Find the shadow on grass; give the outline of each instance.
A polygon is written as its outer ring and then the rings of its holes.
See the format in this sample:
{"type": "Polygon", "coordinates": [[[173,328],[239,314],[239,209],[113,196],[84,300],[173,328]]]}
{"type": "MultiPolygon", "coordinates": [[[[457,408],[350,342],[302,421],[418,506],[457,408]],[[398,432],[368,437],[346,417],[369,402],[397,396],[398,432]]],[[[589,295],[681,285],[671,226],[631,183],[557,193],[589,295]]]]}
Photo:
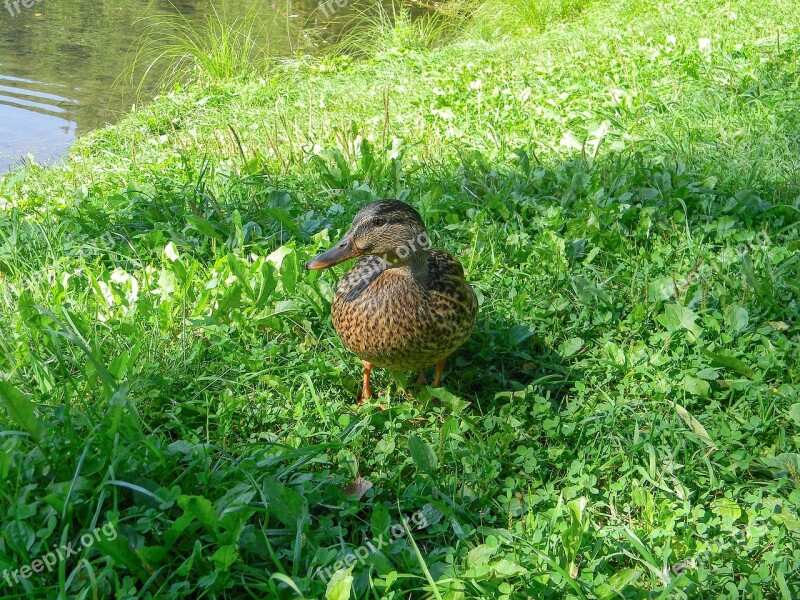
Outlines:
{"type": "Polygon", "coordinates": [[[492,312],[479,316],[475,330],[469,340],[450,357],[444,383],[453,392],[466,398],[473,398],[485,409],[495,402],[498,393],[521,391],[531,385],[537,385],[542,392],[549,392],[553,398],[560,398],[576,376],[575,371],[568,366],[556,350],[548,346],[536,325],[530,325],[513,321],[498,313],[492,312]]]}
{"type": "MultiPolygon", "coordinates": [[[[116,206],[74,208],[73,225],[90,237],[110,232],[125,240],[137,240],[136,260],[159,257],[167,240],[208,267],[226,253],[250,252],[264,256],[286,242],[294,242],[302,253],[312,254],[311,237],[327,228],[332,239],[348,227],[359,207],[376,198],[397,196],[417,206],[428,224],[435,244],[454,252],[469,267],[469,278],[485,297],[473,337],[449,359],[445,382],[454,392],[490,405],[499,393],[516,391],[534,384],[557,399],[581,376],[563,355],[559,344],[574,340],[596,341],[608,327],[617,327],[637,305],[659,300],[704,307],[725,309],[734,299],[726,297],[716,301],[709,291],[720,282],[731,288],[738,287],[751,315],[785,320],[790,332],[797,330],[798,259],[789,255],[766,261],[761,246],[797,248],[791,236],[798,219],[797,186],[784,181],[780,187],[754,174],[729,174],[714,181],[676,161],[648,159],[641,154],[610,154],[596,160],[581,156],[558,163],[543,164],[530,149],[518,148],[513,159],[499,164],[477,152],[463,153],[459,161],[443,165],[426,165],[399,181],[396,161],[371,148],[372,158],[344,170],[342,153],[335,150],[311,163],[311,170],[298,180],[313,190],[278,189],[260,174],[265,166],[248,162],[239,175],[220,174],[209,161],[185,158],[183,176],[168,179],[154,175],[151,191],[115,195],[116,206]],[[575,330],[571,313],[582,311],[585,323],[593,323],[590,312],[605,312],[606,322],[575,330]],[[734,260],[721,258],[727,251],[734,260]]],[[[297,273],[297,291],[286,294],[316,336],[328,314],[302,300],[320,295],[320,280],[308,281],[297,273]]],[[[224,328],[231,324],[228,312],[215,310],[214,323],[224,328]]],[[[291,338],[301,331],[288,322],[284,333],[291,338]]],[[[119,258],[110,253],[103,260],[113,269],[119,258]]],[[[246,344],[258,344],[259,337],[251,331],[246,344]]]]}

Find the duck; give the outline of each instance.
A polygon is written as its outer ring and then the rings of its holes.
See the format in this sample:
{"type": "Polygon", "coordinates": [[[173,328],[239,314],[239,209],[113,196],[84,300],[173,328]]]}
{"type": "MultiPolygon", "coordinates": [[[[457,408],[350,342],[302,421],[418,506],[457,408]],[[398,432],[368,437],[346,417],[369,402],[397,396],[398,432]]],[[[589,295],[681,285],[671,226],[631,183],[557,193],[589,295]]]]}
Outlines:
{"type": "Polygon", "coordinates": [[[374,367],[396,370],[421,371],[435,365],[434,387],[439,387],[447,358],[469,338],[475,325],[478,312],[478,301],[460,262],[444,250],[432,248],[429,233],[420,214],[412,205],[393,199],[384,199],[367,204],[355,216],[348,230],[338,243],[306,263],[307,270],[327,269],[354,258],[359,258],[338,282],[331,307],[331,317],[334,328],[345,347],[360,358],[364,369],[360,402],[372,397],[371,374],[374,367]]]}

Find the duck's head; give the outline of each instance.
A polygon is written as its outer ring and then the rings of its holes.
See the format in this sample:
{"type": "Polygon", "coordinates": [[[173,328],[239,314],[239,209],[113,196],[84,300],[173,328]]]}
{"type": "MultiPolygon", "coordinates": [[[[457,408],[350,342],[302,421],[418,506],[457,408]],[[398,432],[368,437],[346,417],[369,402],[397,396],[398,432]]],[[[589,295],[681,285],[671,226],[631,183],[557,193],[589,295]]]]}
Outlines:
{"type": "Polygon", "coordinates": [[[309,271],[328,268],[355,257],[366,255],[378,256],[384,259],[389,266],[407,265],[430,248],[430,240],[420,214],[408,204],[395,200],[380,200],[367,205],[358,212],[353,221],[349,230],[335,246],[308,262],[306,266],[309,271]]]}

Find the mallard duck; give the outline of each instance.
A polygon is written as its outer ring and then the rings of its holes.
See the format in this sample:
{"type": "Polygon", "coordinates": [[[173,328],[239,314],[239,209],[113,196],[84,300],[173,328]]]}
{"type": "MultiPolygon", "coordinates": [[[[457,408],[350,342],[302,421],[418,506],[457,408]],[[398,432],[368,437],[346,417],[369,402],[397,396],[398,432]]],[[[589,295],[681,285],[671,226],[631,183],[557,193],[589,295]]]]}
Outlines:
{"type": "Polygon", "coordinates": [[[367,205],[357,213],[348,231],[336,245],[308,262],[307,270],[326,269],[353,258],[361,257],[339,282],[331,309],[333,325],[344,345],[361,359],[364,367],[361,401],[371,397],[370,375],[373,366],[396,370],[421,370],[436,364],[434,385],[439,387],[446,359],[469,337],[476,321],[478,305],[475,293],[465,279],[463,268],[457,259],[442,250],[431,248],[427,230],[419,213],[408,204],[395,200],[381,200],[367,205]]]}

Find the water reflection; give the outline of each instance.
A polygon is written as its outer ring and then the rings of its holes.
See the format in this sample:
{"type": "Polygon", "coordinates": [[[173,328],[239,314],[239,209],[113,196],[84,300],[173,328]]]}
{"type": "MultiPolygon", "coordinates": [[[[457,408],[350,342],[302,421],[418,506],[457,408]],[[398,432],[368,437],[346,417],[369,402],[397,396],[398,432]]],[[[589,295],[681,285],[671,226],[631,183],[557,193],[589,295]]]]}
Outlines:
{"type": "MultiPolygon", "coordinates": [[[[36,0],[30,9],[19,5],[21,11],[13,16],[0,0],[0,174],[19,162],[19,158],[32,154],[39,163],[59,157],[77,136],[105,123],[112,123],[136,101],[136,84],[117,82],[133,59],[135,44],[149,24],[142,17],[182,14],[191,22],[201,23],[210,15],[224,14],[230,20],[256,12],[271,52],[279,54],[292,53],[297,47],[298,33],[307,25],[318,25],[319,13],[317,0],[262,0],[258,2],[239,0],[216,2],[212,0],[185,0],[175,3],[164,0],[130,0],[124,3],[113,0],[36,0]]],[[[14,12],[14,0],[10,0],[11,12],[14,12]]],[[[345,7],[337,17],[347,12],[345,7]]]]}
{"type": "Polygon", "coordinates": [[[29,154],[34,155],[39,161],[49,161],[63,154],[75,138],[77,130],[76,124],[69,112],[74,109],[75,101],[65,96],[61,86],[43,84],[29,79],[0,75],[0,173],[8,170],[29,154]]]}
{"type": "Polygon", "coordinates": [[[22,159],[29,154],[33,155],[39,163],[51,162],[64,154],[76,137],[76,125],[73,121],[43,112],[39,112],[0,102],[0,174],[20,164],[22,159]]]}

